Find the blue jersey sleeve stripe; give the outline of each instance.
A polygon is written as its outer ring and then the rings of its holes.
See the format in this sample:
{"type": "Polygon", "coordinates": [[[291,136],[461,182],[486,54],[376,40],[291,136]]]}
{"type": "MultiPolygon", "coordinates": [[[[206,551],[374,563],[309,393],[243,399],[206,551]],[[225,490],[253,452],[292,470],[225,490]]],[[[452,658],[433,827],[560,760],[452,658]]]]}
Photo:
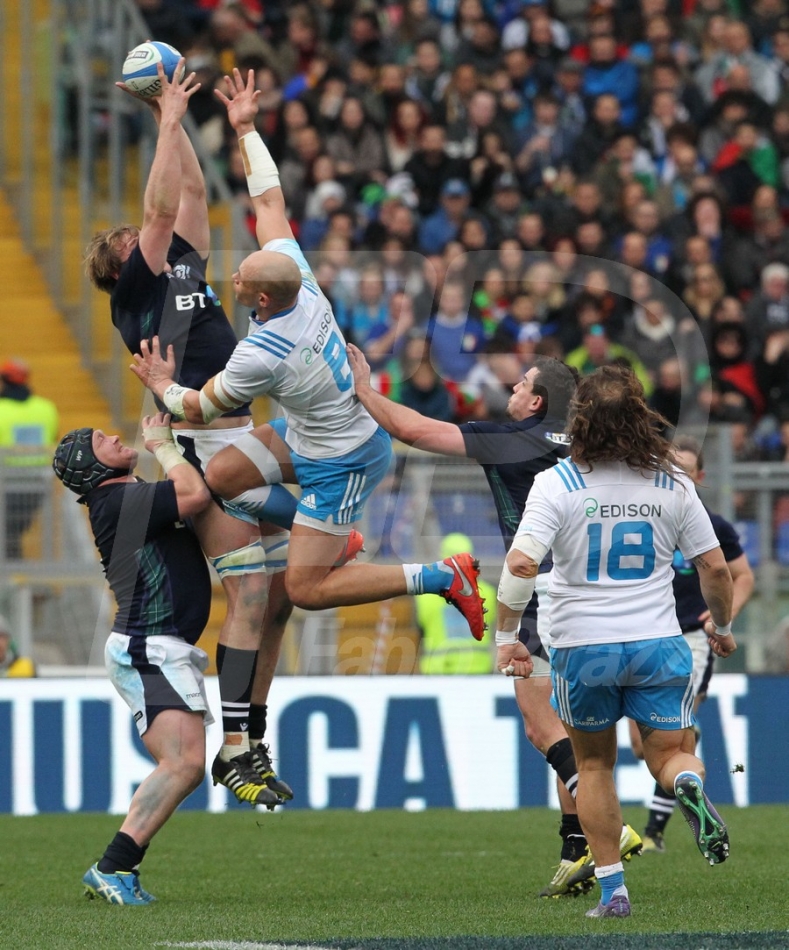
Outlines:
{"type": "Polygon", "coordinates": [[[248,338],[247,342],[281,359],[288,355],[287,353],[283,353],[269,346],[265,340],[257,340],[252,338],[248,338]]]}
{"type": "Polygon", "coordinates": [[[580,489],[580,486],[576,477],[568,460],[564,460],[562,463],[562,468],[567,475],[571,483],[572,489],[574,491],[580,489]]]}
{"type": "Polygon", "coordinates": [[[573,491],[571,484],[563,470],[562,464],[561,463],[556,466],[556,470],[562,479],[568,491],[573,491]]]}
{"type": "Polygon", "coordinates": [[[269,347],[277,350],[281,355],[286,356],[291,352],[292,348],[281,343],[268,332],[260,332],[254,335],[254,339],[261,341],[265,341],[269,347]]]}
{"type": "Polygon", "coordinates": [[[267,338],[272,338],[276,340],[290,348],[288,349],[293,349],[294,345],[292,342],[271,330],[267,330],[266,334],[267,338]]]}
{"type": "Polygon", "coordinates": [[[577,477],[581,488],[586,488],[584,480],[579,470],[574,462],[569,461],[569,465],[572,469],[577,477]]]}

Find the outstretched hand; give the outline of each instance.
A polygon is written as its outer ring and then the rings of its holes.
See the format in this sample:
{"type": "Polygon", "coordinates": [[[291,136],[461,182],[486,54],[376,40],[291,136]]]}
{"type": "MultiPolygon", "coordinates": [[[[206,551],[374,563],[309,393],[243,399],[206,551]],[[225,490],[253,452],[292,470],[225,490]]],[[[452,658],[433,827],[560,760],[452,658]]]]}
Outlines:
{"type": "Polygon", "coordinates": [[[141,354],[134,354],[134,363],[129,366],[132,371],[148,389],[159,396],[174,380],[176,366],[173,345],[168,345],[166,359],[161,356],[159,336],[154,336],[150,348],[147,340],[143,339],[140,346],[141,354]]]}
{"type": "Polygon", "coordinates": [[[348,344],[346,349],[348,360],[353,376],[355,387],[357,391],[363,387],[369,387],[371,376],[371,370],[368,362],[363,353],[359,348],[352,344],[348,344]]]}
{"type": "Polygon", "coordinates": [[[228,92],[228,96],[218,89],[214,89],[215,95],[227,110],[228,120],[235,131],[240,134],[252,130],[258,111],[258,102],[261,92],[255,88],[255,70],[249,69],[245,83],[238,68],[234,68],[232,79],[228,74],[224,77],[228,92]]]}
{"type": "Polygon", "coordinates": [[[194,83],[196,73],[192,72],[184,76],[179,80],[175,78],[181,74],[185,66],[185,59],[181,57],[176,66],[172,82],[167,79],[161,62],[157,63],[157,73],[162,85],[160,104],[162,119],[171,118],[180,121],[186,113],[190,99],[201,87],[200,82],[194,83]]]}

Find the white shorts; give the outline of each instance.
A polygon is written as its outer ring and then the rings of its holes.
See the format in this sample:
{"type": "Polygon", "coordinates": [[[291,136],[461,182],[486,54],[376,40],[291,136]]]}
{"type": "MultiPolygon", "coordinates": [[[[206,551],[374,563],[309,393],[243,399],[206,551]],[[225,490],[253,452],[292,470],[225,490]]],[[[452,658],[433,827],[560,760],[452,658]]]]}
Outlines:
{"type": "Polygon", "coordinates": [[[702,629],[687,632],[683,634],[691,650],[693,662],[693,670],[692,674],[693,684],[693,693],[694,697],[699,694],[706,675],[712,652],[706,634],[702,629]]]}
{"type": "Polygon", "coordinates": [[[202,713],[206,727],[214,722],[208,703],[203,675],[209,661],[208,655],[201,649],[179,638],[165,635],[145,637],[133,637],[114,632],[109,635],[105,649],[105,663],[111,682],[131,710],[140,736],[144,735],[158,713],[170,708],[202,713]]]}
{"type": "Polygon", "coordinates": [[[197,461],[199,469],[204,473],[208,462],[220,451],[252,431],[253,425],[251,420],[243,426],[224,428],[190,429],[173,429],[172,433],[179,452],[193,464],[197,461]]]}
{"type": "Polygon", "coordinates": [[[551,628],[548,588],[552,576],[552,572],[545,572],[537,575],[535,582],[535,590],[538,596],[537,623],[537,633],[543,648],[544,656],[533,656],[534,669],[531,675],[533,677],[545,677],[550,676],[550,664],[551,628]]]}

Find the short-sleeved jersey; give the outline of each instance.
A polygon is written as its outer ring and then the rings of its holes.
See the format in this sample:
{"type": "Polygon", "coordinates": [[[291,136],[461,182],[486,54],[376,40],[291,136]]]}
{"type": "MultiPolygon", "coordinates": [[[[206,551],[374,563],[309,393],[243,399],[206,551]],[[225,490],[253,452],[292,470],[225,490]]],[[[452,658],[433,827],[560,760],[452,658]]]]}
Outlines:
{"type": "Polygon", "coordinates": [[[292,258],[298,265],[303,278],[296,303],[262,322],[252,321],[249,336],[239,343],[222,376],[224,389],[236,400],[250,401],[256,396],[269,395],[278,401],[287,423],[286,441],[295,452],[310,459],[334,458],[352,452],[370,439],[377,429],[376,423],[355,397],[353,378],[347,359],[345,341],[334,317],[330,303],[320,289],[296,241],[291,239],[276,239],[264,245],[264,250],[280,252],[292,258]]]}
{"type": "Polygon", "coordinates": [[[134,483],[115,483],[99,486],[84,496],[103,569],[118,606],[113,631],[133,636],[170,635],[194,644],[203,632],[209,616],[211,595],[210,575],[196,536],[179,518],[175,486],[169,479],[149,484],[139,480],[134,483]]]}
{"type": "MultiPolygon", "coordinates": [[[[151,271],[139,246],[135,247],[122,267],[111,297],[112,324],[119,330],[125,345],[132,354],[139,353],[141,341],[159,335],[163,354],[169,344],[174,347],[177,368],[176,379],[181,385],[198,390],[210,379],[222,370],[235,349],[237,339],[218,298],[206,280],[206,262],[187,241],[175,234],[167,255],[171,270],[157,275],[151,271]]],[[[249,406],[244,405],[226,415],[249,415],[249,406]]],[[[167,408],[157,400],[158,407],[163,411],[167,408]]]]}
{"type": "Polygon", "coordinates": [[[459,426],[464,440],[466,455],[479,463],[483,468],[493,496],[503,539],[508,551],[520,523],[524,508],[536,475],[550,468],[567,455],[568,449],[567,437],[563,434],[564,424],[541,416],[534,416],[521,421],[502,423],[485,421],[464,423],[459,426]]]}
{"type": "MultiPolygon", "coordinates": [[[[708,609],[702,595],[698,573],[692,561],[684,557],[680,551],[675,550],[673,565],[674,571],[673,586],[677,615],[683,633],[700,629],[699,616],[708,609]]],[[[744,553],[740,544],[738,535],[734,527],[720,515],[707,510],[715,533],[727,563],[736,560],[744,553]]]]}
{"type": "Polygon", "coordinates": [[[597,643],[611,643],[681,635],[672,588],[674,552],[678,547],[689,560],[719,546],[709,518],[690,479],[678,470],[640,473],[632,470],[624,463],[596,464],[591,472],[567,459],[535,478],[517,535],[529,534],[553,550],[554,568],[549,588],[552,647],[559,648],[597,643]]]}

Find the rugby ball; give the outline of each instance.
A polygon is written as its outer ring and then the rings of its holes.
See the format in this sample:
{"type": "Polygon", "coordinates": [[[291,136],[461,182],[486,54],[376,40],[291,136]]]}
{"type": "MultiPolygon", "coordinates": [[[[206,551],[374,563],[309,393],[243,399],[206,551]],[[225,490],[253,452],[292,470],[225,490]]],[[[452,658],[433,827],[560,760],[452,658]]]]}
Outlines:
{"type": "MultiPolygon", "coordinates": [[[[168,80],[172,81],[178,63],[181,58],[181,53],[170,45],[160,42],[144,42],[133,49],[127,54],[122,71],[122,81],[132,91],[145,98],[155,97],[161,94],[161,83],[157,71],[157,64],[161,62],[168,80]]],[[[184,70],[182,67],[178,80],[182,78],[184,70]]]]}

